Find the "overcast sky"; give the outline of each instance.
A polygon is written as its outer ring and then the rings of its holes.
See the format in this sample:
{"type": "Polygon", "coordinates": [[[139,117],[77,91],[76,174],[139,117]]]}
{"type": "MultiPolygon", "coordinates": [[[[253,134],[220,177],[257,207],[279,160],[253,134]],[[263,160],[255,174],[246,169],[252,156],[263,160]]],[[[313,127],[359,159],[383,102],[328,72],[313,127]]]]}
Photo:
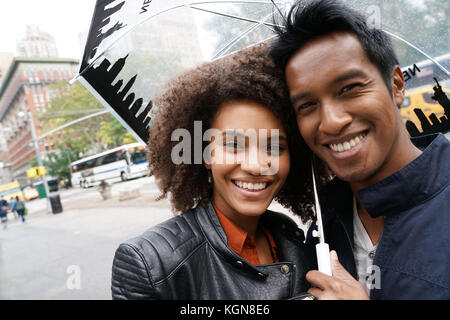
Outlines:
{"type": "Polygon", "coordinates": [[[73,58],[80,59],[81,55],[81,50],[78,36],[79,32],[88,32],[90,22],[94,8],[95,0],[0,0],[0,52],[11,52],[16,53],[16,40],[24,37],[25,33],[25,26],[28,24],[38,25],[41,30],[51,34],[55,39],[60,57],[65,58],[73,58]]]}

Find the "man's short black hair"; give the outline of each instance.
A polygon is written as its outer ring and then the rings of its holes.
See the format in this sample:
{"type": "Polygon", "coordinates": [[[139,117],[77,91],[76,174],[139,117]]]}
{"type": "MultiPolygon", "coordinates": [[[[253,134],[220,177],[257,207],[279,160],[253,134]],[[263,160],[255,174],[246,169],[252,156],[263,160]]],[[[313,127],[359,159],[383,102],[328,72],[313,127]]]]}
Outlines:
{"type": "Polygon", "coordinates": [[[389,36],[381,30],[369,27],[364,16],[356,11],[335,0],[320,0],[316,1],[310,1],[305,5],[305,1],[297,1],[291,9],[289,13],[284,26],[277,28],[278,38],[271,44],[270,55],[274,60],[277,66],[285,70],[287,64],[296,51],[308,43],[315,39],[328,34],[339,31],[345,31],[353,34],[357,36],[370,61],[378,68],[390,92],[391,92],[391,78],[394,67],[399,64],[398,60],[392,46],[389,36]]]}

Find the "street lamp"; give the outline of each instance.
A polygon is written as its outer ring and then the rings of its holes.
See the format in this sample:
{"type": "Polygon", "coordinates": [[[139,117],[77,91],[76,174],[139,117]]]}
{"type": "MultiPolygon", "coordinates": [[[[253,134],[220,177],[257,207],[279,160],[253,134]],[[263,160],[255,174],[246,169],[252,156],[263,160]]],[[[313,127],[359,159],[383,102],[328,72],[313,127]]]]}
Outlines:
{"type": "MultiPolygon", "coordinates": [[[[21,111],[18,114],[19,117],[24,118],[25,121],[29,120],[32,136],[32,143],[34,144],[36,156],[38,162],[38,166],[43,167],[43,166],[39,145],[36,130],[31,112],[25,113],[21,111]]],[[[51,212],[50,209],[49,191],[45,174],[41,176],[43,184],[44,184],[44,189],[46,194],[47,212],[51,212]]]]}

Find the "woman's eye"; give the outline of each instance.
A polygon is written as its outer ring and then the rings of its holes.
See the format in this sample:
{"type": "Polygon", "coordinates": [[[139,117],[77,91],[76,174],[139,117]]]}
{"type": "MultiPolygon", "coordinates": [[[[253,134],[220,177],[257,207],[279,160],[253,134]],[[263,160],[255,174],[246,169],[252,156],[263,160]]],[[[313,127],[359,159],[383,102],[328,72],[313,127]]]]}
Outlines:
{"type": "Polygon", "coordinates": [[[269,154],[274,151],[280,152],[279,153],[284,151],[288,149],[287,147],[280,145],[271,145],[270,147],[269,145],[267,151],[269,154]]]}
{"type": "Polygon", "coordinates": [[[236,149],[240,149],[241,147],[239,143],[234,141],[230,141],[232,142],[227,142],[223,145],[227,148],[236,149]]]}

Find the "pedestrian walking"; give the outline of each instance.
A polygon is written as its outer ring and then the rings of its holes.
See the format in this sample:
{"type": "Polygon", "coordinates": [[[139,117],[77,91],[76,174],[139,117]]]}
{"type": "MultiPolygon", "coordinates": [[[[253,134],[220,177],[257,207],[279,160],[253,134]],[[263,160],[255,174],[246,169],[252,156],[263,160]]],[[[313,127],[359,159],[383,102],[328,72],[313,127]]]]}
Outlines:
{"type": "Polygon", "coordinates": [[[15,219],[19,218],[19,216],[16,210],[12,209],[14,208],[14,205],[16,200],[15,198],[11,198],[10,201],[10,205],[9,203],[12,213],[14,214],[14,218],[17,218],[15,219]]]}
{"type": "Polygon", "coordinates": [[[12,208],[12,211],[16,211],[21,219],[22,219],[22,223],[25,223],[25,213],[26,207],[24,201],[19,198],[19,196],[16,196],[14,204],[12,208]]]}
{"type": "Polygon", "coordinates": [[[4,199],[4,196],[1,196],[0,201],[0,217],[2,225],[4,230],[7,228],[7,211],[9,207],[8,201],[4,199]]]}

